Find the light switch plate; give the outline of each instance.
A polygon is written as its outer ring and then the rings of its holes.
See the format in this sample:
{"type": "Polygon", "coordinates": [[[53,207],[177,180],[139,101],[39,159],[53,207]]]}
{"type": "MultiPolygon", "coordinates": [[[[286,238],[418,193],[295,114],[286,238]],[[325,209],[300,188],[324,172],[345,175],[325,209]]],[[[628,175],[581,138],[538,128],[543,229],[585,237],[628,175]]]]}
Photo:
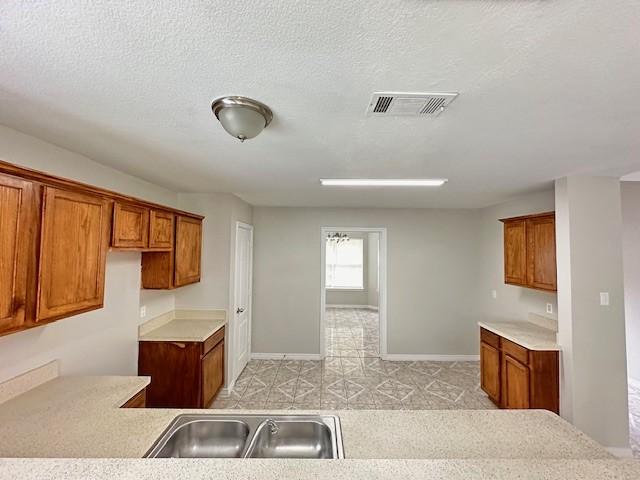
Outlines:
{"type": "Polygon", "coordinates": [[[553,314],[553,304],[549,303],[547,303],[546,306],[546,313],[551,314],[553,314]]]}
{"type": "Polygon", "coordinates": [[[492,298],[495,299],[497,298],[497,292],[496,290],[492,290],[491,293],[492,298]]]}
{"type": "Polygon", "coordinates": [[[144,305],[140,307],[140,318],[142,318],[146,317],[146,306],[144,305]]]}
{"type": "Polygon", "coordinates": [[[610,301],[609,296],[609,292],[600,292],[600,305],[603,306],[608,306],[610,301]]]}

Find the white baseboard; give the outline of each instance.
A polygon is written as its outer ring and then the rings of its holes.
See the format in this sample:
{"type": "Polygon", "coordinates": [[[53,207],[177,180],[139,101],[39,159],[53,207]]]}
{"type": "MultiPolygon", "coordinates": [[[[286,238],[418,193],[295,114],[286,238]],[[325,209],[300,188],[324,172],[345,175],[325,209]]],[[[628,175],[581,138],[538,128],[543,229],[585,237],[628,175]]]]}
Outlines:
{"type": "Polygon", "coordinates": [[[382,356],[382,360],[399,361],[479,361],[479,355],[454,355],[432,354],[387,354],[382,356]]]}
{"type": "Polygon", "coordinates": [[[605,447],[608,452],[619,458],[633,458],[633,454],[631,448],[627,447],[605,447]]]}
{"type": "Polygon", "coordinates": [[[280,360],[284,359],[289,360],[320,360],[321,358],[320,354],[293,353],[261,353],[251,352],[251,360],[280,360]]]}
{"type": "Polygon", "coordinates": [[[369,305],[359,305],[337,304],[326,304],[325,306],[326,308],[347,309],[366,309],[371,310],[378,311],[378,307],[377,306],[369,305]]]}

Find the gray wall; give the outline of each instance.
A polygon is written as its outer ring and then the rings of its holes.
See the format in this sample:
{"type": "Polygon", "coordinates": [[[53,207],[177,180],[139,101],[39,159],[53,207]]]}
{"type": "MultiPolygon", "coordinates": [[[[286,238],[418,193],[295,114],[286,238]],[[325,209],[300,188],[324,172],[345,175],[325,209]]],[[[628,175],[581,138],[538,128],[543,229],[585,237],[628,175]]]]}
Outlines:
{"type": "Polygon", "coordinates": [[[368,241],[368,237],[366,233],[350,232],[347,230],[341,230],[341,232],[348,233],[351,238],[358,238],[363,239],[363,290],[326,289],[326,302],[327,306],[336,305],[352,305],[367,306],[369,299],[369,257],[370,253],[368,241]]]}
{"type": "MultiPolygon", "coordinates": [[[[328,226],[388,227],[388,352],[400,354],[478,354],[478,320],[526,320],[529,312],[544,313],[546,303],[551,303],[556,313],[556,295],[503,284],[503,233],[499,218],[554,210],[554,194],[552,190],[520,197],[506,203],[479,210],[279,208],[258,207],[254,209],[255,238],[254,281],[253,353],[318,353],[320,308],[320,227],[328,226]],[[497,299],[492,299],[491,290],[497,290],[497,299]]],[[[369,285],[375,281],[369,276],[369,285]]]]}
{"type": "Polygon", "coordinates": [[[556,221],[558,264],[559,342],[562,348],[560,414],[603,445],[608,447],[625,448],[629,446],[628,429],[629,425],[628,410],[625,335],[621,200],[619,179],[610,177],[571,177],[556,180],[556,221]],[[600,306],[600,292],[610,292],[610,305],[600,306]]]}
{"type": "Polygon", "coordinates": [[[255,207],[253,216],[255,232],[254,279],[254,310],[252,336],[252,351],[260,353],[319,353],[320,285],[320,232],[322,226],[386,227],[388,231],[388,352],[392,354],[478,354],[476,321],[478,317],[477,284],[479,246],[477,240],[478,224],[477,213],[472,210],[383,209],[297,208],[255,207]]]}
{"type": "Polygon", "coordinates": [[[504,277],[503,224],[498,219],[554,210],[554,190],[543,192],[519,197],[509,202],[497,205],[480,210],[481,228],[478,239],[481,245],[480,262],[480,275],[478,283],[481,302],[479,306],[484,316],[490,320],[526,320],[529,312],[557,318],[557,294],[504,284],[504,277]],[[545,312],[547,302],[552,304],[554,313],[550,315],[545,312]],[[492,297],[492,290],[496,291],[496,299],[492,297]]]}
{"type": "Polygon", "coordinates": [[[621,182],[622,202],[624,277],[625,315],[628,377],[640,383],[640,182],[621,182]]]}

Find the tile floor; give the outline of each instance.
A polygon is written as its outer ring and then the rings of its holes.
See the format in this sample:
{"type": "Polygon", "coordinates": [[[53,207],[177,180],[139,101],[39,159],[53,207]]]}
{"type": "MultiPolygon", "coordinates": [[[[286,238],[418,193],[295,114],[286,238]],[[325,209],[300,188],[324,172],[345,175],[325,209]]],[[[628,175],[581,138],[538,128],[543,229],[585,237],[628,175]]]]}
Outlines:
{"type": "Polygon", "coordinates": [[[379,357],[379,325],[378,312],[367,309],[355,309],[327,308],[325,318],[325,347],[327,356],[348,357],[379,357]]]}
{"type": "Polygon", "coordinates": [[[634,457],[640,458],[640,384],[630,381],[629,382],[628,388],[629,394],[629,406],[630,428],[630,444],[634,457]]]}
{"type": "Polygon", "coordinates": [[[384,361],[377,357],[377,315],[372,311],[339,309],[329,313],[327,325],[328,345],[333,355],[322,361],[271,360],[251,360],[239,378],[232,392],[219,395],[212,408],[258,409],[262,408],[295,409],[340,408],[345,409],[492,409],[496,408],[479,387],[479,362],[398,362],[384,361]]]}

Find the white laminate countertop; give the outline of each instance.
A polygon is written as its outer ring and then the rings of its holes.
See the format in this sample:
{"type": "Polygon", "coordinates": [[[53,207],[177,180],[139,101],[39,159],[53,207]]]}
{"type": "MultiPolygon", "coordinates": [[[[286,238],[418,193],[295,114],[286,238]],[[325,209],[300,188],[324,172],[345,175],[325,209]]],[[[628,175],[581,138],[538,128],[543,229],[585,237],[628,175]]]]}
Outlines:
{"type": "Polygon", "coordinates": [[[549,351],[557,351],[562,350],[557,343],[556,332],[550,329],[545,328],[530,322],[521,321],[519,322],[478,322],[479,326],[518,344],[530,350],[549,351]]]}
{"type": "Polygon", "coordinates": [[[535,479],[556,480],[637,480],[640,476],[640,462],[636,460],[537,460],[481,459],[463,460],[453,459],[399,460],[371,459],[317,460],[254,459],[0,459],[0,479],[5,480],[84,480],[88,479],[127,480],[131,479],[178,480],[299,480],[303,479],[326,480],[432,480],[531,480],[535,479]]]}
{"type": "MultiPolygon", "coordinates": [[[[363,410],[323,411],[338,415],[341,421],[345,454],[348,459],[484,459],[489,458],[512,459],[613,459],[611,455],[593,440],[556,415],[542,410],[415,410],[409,411],[363,410]]],[[[117,408],[150,383],[148,377],[57,377],[0,405],[0,439],[11,439],[0,443],[0,457],[141,458],[173,419],[181,413],[278,413],[270,411],[147,409],[125,409],[117,408]]],[[[319,413],[316,411],[295,411],[295,413],[319,413]]],[[[289,409],[281,414],[293,414],[289,409]]]]}
{"type": "Polygon", "coordinates": [[[134,479],[143,478],[166,479],[250,479],[271,480],[308,478],[338,480],[434,478],[452,480],[534,478],[566,480],[571,479],[640,478],[640,462],[616,459],[594,441],[554,414],[541,410],[412,411],[353,410],[349,411],[302,411],[294,413],[328,413],[340,416],[346,458],[341,460],[249,459],[140,459],[174,418],[181,413],[246,413],[293,414],[290,410],[278,412],[274,411],[127,409],[117,408],[150,383],[148,377],[110,377],[57,377],[2,403],[0,407],[0,439],[11,439],[0,443],[0,479],[134,479]]]}
{"type": "Polygon", "coordinates": [[[154,329],[139,335],[139,341],[173,341],[196,342],[203,342],[214,333],[223,327],[227,322],[223,319],[174,319],[154,329]]]}

